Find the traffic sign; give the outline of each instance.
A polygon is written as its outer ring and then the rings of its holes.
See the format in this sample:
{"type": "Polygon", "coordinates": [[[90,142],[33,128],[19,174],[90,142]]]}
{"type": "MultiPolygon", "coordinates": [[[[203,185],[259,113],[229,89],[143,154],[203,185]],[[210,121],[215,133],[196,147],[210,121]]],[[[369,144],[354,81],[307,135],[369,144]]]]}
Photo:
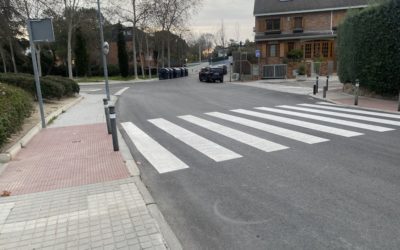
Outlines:
{"type": "Polygon", "coordinates": [[[261,54],[260,50],[256,50],[255,52],[255,56],[258,58],[260,58],[261,54]]]}

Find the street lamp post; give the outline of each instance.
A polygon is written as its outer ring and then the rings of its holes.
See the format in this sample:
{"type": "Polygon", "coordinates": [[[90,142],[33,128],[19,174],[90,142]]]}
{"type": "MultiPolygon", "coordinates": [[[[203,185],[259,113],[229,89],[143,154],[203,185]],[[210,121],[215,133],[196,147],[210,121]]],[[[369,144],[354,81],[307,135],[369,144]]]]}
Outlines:
{"type": "Polygon", "coordinates": [[[107,99],[110,100],[110,94],[108,78],[108,72],[106,54],[104,50],[105,48],[104,38],[103,27],[103,22],[100,7],[100,2],[101,1],[97,0],[98,12],[99,25],[100,33],[100,39],[102,51],[101,50],[103,66],[104,70],[105,85],[106,95],[107,99]]]}

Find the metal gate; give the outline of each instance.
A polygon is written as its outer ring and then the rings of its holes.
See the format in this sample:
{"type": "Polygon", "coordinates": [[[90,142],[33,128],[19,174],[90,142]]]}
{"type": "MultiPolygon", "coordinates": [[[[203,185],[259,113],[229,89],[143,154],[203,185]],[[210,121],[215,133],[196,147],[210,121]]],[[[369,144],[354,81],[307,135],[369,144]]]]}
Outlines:
{"type": "Polygon", "coordinates": [[[263,78],[270,79],[282,79],[286,78],[287,74],[287,65],[285,64],[272,64],[268,65],[264,65],[263,68],[263,78]]]}

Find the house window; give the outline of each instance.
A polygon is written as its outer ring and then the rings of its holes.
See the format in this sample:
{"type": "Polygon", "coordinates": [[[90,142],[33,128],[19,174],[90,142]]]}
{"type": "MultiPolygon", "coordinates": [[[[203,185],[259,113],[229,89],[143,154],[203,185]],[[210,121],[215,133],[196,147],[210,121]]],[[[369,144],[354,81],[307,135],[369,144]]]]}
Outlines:
{"type": "Polygon", "coordinates": [[[271,57],[277,57],[279,53],[279,44],[269,44],[268,47],[268,56],[271,57]]]}
{"type": "Polygon", "coordinates": [[[276,18],[272,19],[267,19],[266,22],[267,31],[280,31],[280,18],[276,18]]]}
{"type": "Polygon", "coordinates": [[[326,58],[329,57],[329,42],[325,41],[327,42],[323,42],[322,45],[322,56],[326,58]]]}
{"type": "Polygon", "coordinates": [[[305,43],[305,52],[304,54],[305,58],[311,58],[312,56],[312,45],[311,43],[307,43],[306,45],[305,43]]]}
{"type": "Polygon", "coordinates": [[[315,42],[314,45],[314,55],[312,56],[316,57],[320,57],[321,55],[321,43],[319,42],[315,42]]]}
{"type": "Polygon", "coordinates": [[[295,47],[294,46],[294,42],[288,42],[288,52],[292,51],[295,47]]]}
{"type": "Polygon", "coordinates": [[[300,30],[303,29],[303,17],[295,17],[294,20],[294,29],[300,30]]]}

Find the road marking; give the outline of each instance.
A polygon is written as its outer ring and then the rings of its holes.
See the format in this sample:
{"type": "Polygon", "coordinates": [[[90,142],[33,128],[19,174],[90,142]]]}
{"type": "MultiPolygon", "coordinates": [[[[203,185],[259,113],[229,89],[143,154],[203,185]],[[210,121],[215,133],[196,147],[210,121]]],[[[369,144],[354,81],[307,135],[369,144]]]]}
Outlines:
{"type": "Polygon", "coordinates": [[[222,113],[218,112],[211,112],[205,114],[229,121],[260,130],[270,133],[278,135],[284,137],[309,144],[313,144],[318,143],[329,141],[330,140],[326,139],[299,132],[279,127],[243,118],[222,113]]]}
{"type": "Polygon", "coordinates": [[[234,159],[242,157],[242,156],[213,142],[192,132],[187,130],[164,119],[152,119],[148,121],[169,134],[202,153],[217,162],[225,161],[234,159]]]}
{"type": "Polygon", "coordinates": [[[376,118],[351,114],[347,114],[336,112],[335,112],[305,108],[295,107],[293,106],[282,105],[277,107],[296,110],[314,113],[322,114],[340,117],[358,120],[366,121],[384,124],[391,125],[400,126],[400,122],[391,120],[376,118]]]}
{"type": "Polygon", "coordinates": [[[340,106],[340,105],[332,103],[324,102],[317,102],[317,104],[319,104],[331,106],[340,106]]]}
{"type": "Polygon", "coordinates": [[[122,89],[115,93],[114,96],[121,96],[125,91],[129,89],[129,87],[126,87],[122,89]]]}
{"type": "Polygon", "coordinates": [[[380,132],[392,131],[396,129],[384,127],[355,122],[344,120],[315,115],[303,113],[284,110],[272,108],[262,107],[258,107],[254,109],[256,109],[266,111],[289,115],[306,118],[321,121],[338,124],[353,127],[369,130],[380,132]]]}
{"type": "Polygon", "coordinates": [[[362,114],[376,116],[390,118],[400,119],[400,115],[390,114],[386,113],[376,112],[361,110],[349,109],[336,107],[326,106],[311,104],[298,104],[301,106],[317,108],[325,109],[329,110],[342,111],[352,113],[362,114]]]}
{"type": "Polygon", "coordinates": [[[231,111],[247,115],[275,121],[284,123],[309,129],[319,131],[336,135],[346,137],[351,137],[363,135],[363,133],[360,133],[348,130],[332,127],[304,121],[289,118],[278,116],[247,110],[242,109],[238,109],[236,110],[231,110],[231,111]]]}
{"type": "Polygon", "coordinates": [[[281,150],[288,149],[288,147],[266,140],[234,129],[225,126],[206,120],[190,115],[184,116],[179,116],[179,118],[209,130],[245,144],[266,152],[271,152],[281,150]]]}
{"type": "Polygon", "coordinates": [[[131,122],[120,123],[131,140],[140,152],[153,166],[160,174],[179,170],[189,168],[187,165],[154,140],[144,132],[131,122]]]}
{"type": "Polygon", "coordinates": [[[82,92],[95,92],[103,90],[101,89],[86,89],[88,90],[82,89],[82,92]]]}

